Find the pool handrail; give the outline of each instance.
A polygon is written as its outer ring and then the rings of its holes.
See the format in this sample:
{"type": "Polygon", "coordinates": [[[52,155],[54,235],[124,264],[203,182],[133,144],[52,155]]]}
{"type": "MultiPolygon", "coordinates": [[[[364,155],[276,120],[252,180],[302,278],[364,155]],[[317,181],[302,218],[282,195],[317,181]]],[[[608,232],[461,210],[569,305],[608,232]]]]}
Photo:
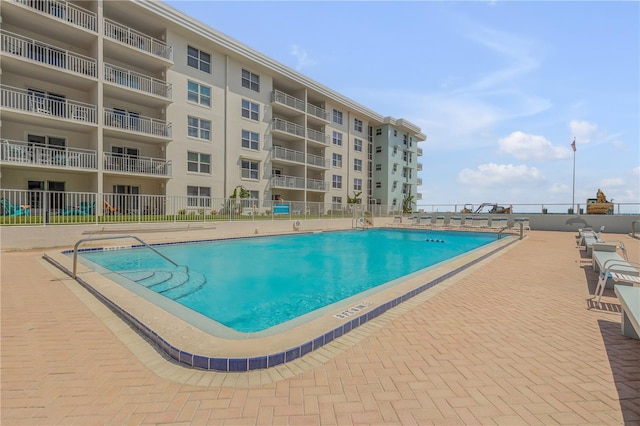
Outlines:
{"type": "Polygon", "coordinates": [[[133,235],[119,235],[121,236],[98,237],[84,238],[77,241],[74,246],[73,253],[73,272],[72,277],[76,280],[77,264],[77,258],[78,248],[80,244],[89,241],[107,240],[114,239],[132,238],[136,240],[146,247],[150,249],[163,258],[178,267],[184,267],[187,273],[189,269],[187,265],[180,265],[161,253],[157,250],[141,239],[133,235]]]}

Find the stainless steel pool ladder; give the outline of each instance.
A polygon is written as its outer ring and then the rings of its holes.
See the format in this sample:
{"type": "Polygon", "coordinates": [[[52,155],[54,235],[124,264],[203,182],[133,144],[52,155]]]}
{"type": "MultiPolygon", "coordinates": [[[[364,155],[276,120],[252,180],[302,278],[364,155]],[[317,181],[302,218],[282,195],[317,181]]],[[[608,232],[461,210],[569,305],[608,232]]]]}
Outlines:
{"type": "Polygon", "coordinates": [[[150,249],[163,258],[174,265],[178,267],[184,267],[187,273],[189,272],[188,266],[184,265],[180,265],[161,253],[157,250],[144,241],[137,237],[133,235],[123,235],[119,236],[101,237],[87,238],[81,239],[76,242],[74,246],[73,255],[73,278],[76,279],[77,265],[77,258],[78,248],[83,242],[92,241],[105,240],[118,239],[131,238],[136,240],[146,247],[150,249]]]}

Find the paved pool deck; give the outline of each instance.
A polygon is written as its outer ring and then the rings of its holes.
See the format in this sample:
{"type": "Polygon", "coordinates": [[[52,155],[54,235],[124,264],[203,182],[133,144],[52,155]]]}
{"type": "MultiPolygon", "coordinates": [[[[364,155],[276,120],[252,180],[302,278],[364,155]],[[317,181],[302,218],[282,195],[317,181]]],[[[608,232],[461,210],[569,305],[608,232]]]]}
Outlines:
{"type": "MultiPolygon", "coordinates": [[[[531,424],[640,424],[640,342],[620,335],[620,306],[612,290],[606,290],[601,309],[590,301],[598,278],[583,250],[576,248],[575,233],[532,231],[520,242],[302,358],[275,368],[247,373],[216,373],[184,368],[167,359],[80,286],[60,274],[40,257],[45,250],[3,251],[0,258],[1,338],[0,423],[4,425],[25,424],[304,424],[503,424],[508,425],[531,424]]],[[[630,260],[640,261],[640,241],[625,235],[610,235],[626,244],[630,260]]]]}

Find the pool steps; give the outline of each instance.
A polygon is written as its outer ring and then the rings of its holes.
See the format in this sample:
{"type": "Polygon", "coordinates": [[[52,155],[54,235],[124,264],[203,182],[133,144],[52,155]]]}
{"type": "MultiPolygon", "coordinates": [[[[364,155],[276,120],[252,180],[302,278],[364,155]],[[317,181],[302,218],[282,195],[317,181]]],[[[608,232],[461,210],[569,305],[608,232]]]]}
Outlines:
{"type": "Polygon", "coordinates": [[[180,271],[158,270],[136,270],[134,271],[121,271],[120,274],[128,279],[167,297],[172,299],[177,300],[192,294],[201,289],[204,285],[206,281],[206,277],[198,272],[192,271],[188,272],[180,271]]]}

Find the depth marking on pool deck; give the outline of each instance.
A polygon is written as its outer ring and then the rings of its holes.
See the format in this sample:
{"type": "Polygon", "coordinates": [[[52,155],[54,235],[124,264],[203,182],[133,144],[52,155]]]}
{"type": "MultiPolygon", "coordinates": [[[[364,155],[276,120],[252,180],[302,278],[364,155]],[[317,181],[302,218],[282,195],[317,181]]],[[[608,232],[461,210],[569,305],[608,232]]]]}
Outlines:
{"type": "Polygon", "coordinates": [[[365,309],[374,304],[373,302],[364,302],[362,303],[357,305],[339,313],[334,315],[333,316],[338,319],[343,319],[355,314],[365,309]]]}

